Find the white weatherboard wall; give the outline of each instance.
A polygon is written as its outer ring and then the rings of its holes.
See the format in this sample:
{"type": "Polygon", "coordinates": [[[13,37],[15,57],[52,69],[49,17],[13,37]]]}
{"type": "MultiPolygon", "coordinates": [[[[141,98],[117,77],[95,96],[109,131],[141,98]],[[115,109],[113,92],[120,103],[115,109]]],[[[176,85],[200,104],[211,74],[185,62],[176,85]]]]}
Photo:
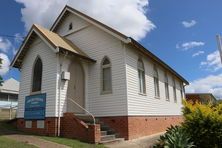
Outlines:
{"type": "MultiPolygon", "coordinates": [[[[56,31],[61,35],[68,34],[70,35],[64,36],[70,40],[89,56],[97,62],[95,63],[89,64],[85,67],[88,71],[87,80],[88,91],[86,98],[88,110],[96,116],[118,116],[127,115],[127,108],[126,85],[126,80],[124,60],[124,52],[123,47],[121,41],[92,25],[91,25],[74,15],[65,18],[56,31]],[[108,56],[111,61],[112,67],[112,94],[107,94],[101,95],[101,62],[104,56],[108,56]],[[75,33],[70,34],[70,31],[68,31],[68,24],[72,22],[73,24],[73,31],[76,31],[76,28],[83,28],[75,33]],[[77,22],[81,20],[81,23],[77,22]],[[77,25],[78,27],[74,26],[77,25]]],[[[61,97],[63,101],[66,97],[64,92],[61,97]]],[[[67,87],[65,87],[63,91],[66,92],[67,87]]],[[[66,108],[62,104],[61,107],[66,108]]]]}
{"type": "MultiPolygon", "coordinates": [[[[59,87],[60,80],[59,82],[60,76],[60,64],[62,65],[61,70],[63,72],[67,72],[69,71],[69,67],[72,62],[73,59],[78,57],[76,57],[68,55],[65,56],[61,55],[60,56],[58,59],[57,72],[57,84],[56,91],[57,89],[56,106],[56,116],[58,116],[59,111],[58,106],[59,108],[59,91],[60,91],[60,110],[60,115],[63,116],[63,113],[67,112],[67,92],[69,80],[64,81],[63,79],[61,82],[60,90],[59,87]]],[[[84,70],[85,78],[85,107],[88,111],[88,77],[88,63],[85,61],[78,58],[84,70]]]]}
{"type": "Polygon", "coordinates": [[[170,101],[166,101],[165,93],[164,78],[164,69],[157,65],[158,67],[159,80],[160,92],[160,98],[158,99],[153,96],[155,96],[154,91],[153,69],[153,61],[148,58],[147,56],[143,56],[130,47],[126,46],[126,65],[127,85],[128,107],[128,115],[154,115],[152,116],[159,115],[181,115],[181,109],[182,105],[181,102],[180,83],[177,78],[176,80],[177,88],[177,103],[174,103],[173,92],[173,87],[172,89],[173,83],[173,75],[172,75],[168,73],[169,85],[170,97],[170,101]],[[137,63],[138,59],[141,55],[143,60],[145,69],[146,91],[146,95],[140,95],[139,92],[138,78],[137,63]]]}
{"type": "Polygon", "coordinates": [[[46,117],[54,117],[55,115],[55,108],[56,88],[56,83],[57,61],[57,57],[55,53],[49,46],[45,44],[42,40],[38,38],[32,44],[27,52],[22,64],[21,71],[20,91],[19,92],[18,107],[17,118],[22,118],[24,117],[25,97],[31,95],[32,77],[32,72],[34,63],[37,56],[40,56],[41,59],[43,64],[42,82],[42,86],[41,93],[45,93],[47,94],[46,103],[46,117]]]}

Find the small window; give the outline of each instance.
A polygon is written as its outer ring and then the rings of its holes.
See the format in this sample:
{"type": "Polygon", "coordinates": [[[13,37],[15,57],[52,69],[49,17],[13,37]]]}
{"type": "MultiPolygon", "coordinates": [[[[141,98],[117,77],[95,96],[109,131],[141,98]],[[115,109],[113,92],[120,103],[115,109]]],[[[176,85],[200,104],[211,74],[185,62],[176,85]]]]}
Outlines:
{"type": "Polygon", "coordinates": [[[8,98],[9,100],[8,94],[4,93],[0,93],[0,101],[9,101],[8,98]]]}
{"type": "Polygon", "coordinates": [[[18,95],[16,94],[10,94],[9,97],[9,101],[12,102],[17,102],[18,100],[18,95]]]}
{"type": "Polygon", "coordinates": [[[176,83],[174,79],[173,82],[173,88],[174,100],[175,104],[177,102],[177,98],[176,89],[176,83]]]}
{"type": "Polygon", "coordinates": [[[112,87],[111,72],[111,63],[110,61],[106,56],[102,61],[101,67],[102,71],[102,93],[111,93],[112,91],[112,87]]]}
{"type": "Polygon", "coordinates": [[[165,73],[165,90],[166,100],[169,101],[169,86],[167,73],[165,73]]]}
{"type": "Polygon", "coordinates": [[[40,58],[38,56],[35,62],[33,72],[32,87],[32,92],[36,92],[41,91],[42,77],[42,62],[40,58]]]}
{"type": "Polygon", "coordinates": [[[143,61],[140,59],[139,58],[137,65],[138,69],[138,73],[139,85],[139,93],[145,94],[146,93],[146,89],[145,76],[145,71],[143,61]]]}
{"type": "Polygon", "coordinates": [[[155,93],[155,97],[159,98],[160,96],[159,86],[159,82],[158,71],[156,66],[154,66],[153,74],[154,80],[154,87],[155,93]]]}
{"type": "Polygon", "coordinates": [[[73,28],[73,26],[71,22],[69,25],[69,30],[72,30],[73,28]]]}

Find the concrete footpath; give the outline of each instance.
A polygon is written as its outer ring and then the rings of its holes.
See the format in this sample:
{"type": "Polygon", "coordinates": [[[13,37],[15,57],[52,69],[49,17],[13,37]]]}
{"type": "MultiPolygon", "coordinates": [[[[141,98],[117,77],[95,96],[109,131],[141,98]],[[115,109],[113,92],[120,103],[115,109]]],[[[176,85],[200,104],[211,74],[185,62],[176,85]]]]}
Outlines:
{"type": "Polygon", "coordinates": [[[68,146],[63,145],[59,144],[49,141],[39,138],[38,136],[26,135],[18,131],[13,130],[9,130],[1,126],[1,121],[0,123],[0,136],[15,140],[16,141],[22,142],[25,143],[36,146],[36,147],[43,148],[68,148],[68,146]]]}
{"type": "Polygon", "coordinates": [[[139,138],[137,139],[126,141],[121,142],[117,143],[106,144],[105,146],[107,146],[109,148],[151,148],[154,143],[159,139],[160,135],[162,135],[166,132],[162,132],[160,133],[159,133],[152,135],[144,137],[139,138]]]}
{"type": "Polygon", "coordinates": [[[59,144],[49,141],[45,140],[35,136],[27,135],[16,134],[12,134],[10,135],[6,135],[2,137],[4,137],[12,139],[18,141],[23,142],[28,144],[33,145],[40,148],[70,148],[67,146],[59,144]]]}

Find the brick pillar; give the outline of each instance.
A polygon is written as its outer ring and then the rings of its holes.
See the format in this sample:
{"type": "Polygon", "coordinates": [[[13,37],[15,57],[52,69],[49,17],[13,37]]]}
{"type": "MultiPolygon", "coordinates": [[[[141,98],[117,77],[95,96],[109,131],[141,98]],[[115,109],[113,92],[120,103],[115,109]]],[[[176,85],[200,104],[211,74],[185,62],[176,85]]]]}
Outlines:
{"type": "Polygon", "coordinates": [[[96,143],[100,142],[101,138],[100,125],[101,124],[98,124],[94,125],[89,125],[88,128],[88,142],[92,143],[96,143]]]}

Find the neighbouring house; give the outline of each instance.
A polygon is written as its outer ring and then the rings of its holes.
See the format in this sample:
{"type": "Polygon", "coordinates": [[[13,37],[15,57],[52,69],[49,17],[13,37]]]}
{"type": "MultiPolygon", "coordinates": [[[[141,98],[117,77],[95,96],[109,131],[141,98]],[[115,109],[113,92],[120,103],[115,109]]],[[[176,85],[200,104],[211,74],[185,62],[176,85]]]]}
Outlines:
{"type": "Polygon", "coordinates": [[[9,79],[4,81],[2,85],[1,87],[0,85],[0,119],[8,119],[14,117],[15,117],[16,110],[18,102],[19,84],[20,83],[16,80],[12,78],[9,79]]]}
{"type": "Polygon", "coordinates": [[[115,140],[116,137],[123,138],[126,140],[132,139],[164,131],[168,126],[177,124],[182,121],[181,113],[182,101],[184,97],[184,86],[188,84],[186,80],[174,70],[160,59],[132,38],[128,37],[100,22],[68,6],[66,6],[53,24],[50,30],[44,28],[38,25],[33,25],[27,35],[17,54],[10,65],[21,70],[21,78],[17,119],[17,124],[18,128],[35,133],[54,136],[58,135],[90,142],[105,142],[115,140]]]}
{"type": "Polygon", "coordinates": [[[216,103],[217,101],[217,100],[212,93],[186,93],[186,100],[193,103],[197,103],[196,102],[204,104],[212,103],[216,103]]]}

